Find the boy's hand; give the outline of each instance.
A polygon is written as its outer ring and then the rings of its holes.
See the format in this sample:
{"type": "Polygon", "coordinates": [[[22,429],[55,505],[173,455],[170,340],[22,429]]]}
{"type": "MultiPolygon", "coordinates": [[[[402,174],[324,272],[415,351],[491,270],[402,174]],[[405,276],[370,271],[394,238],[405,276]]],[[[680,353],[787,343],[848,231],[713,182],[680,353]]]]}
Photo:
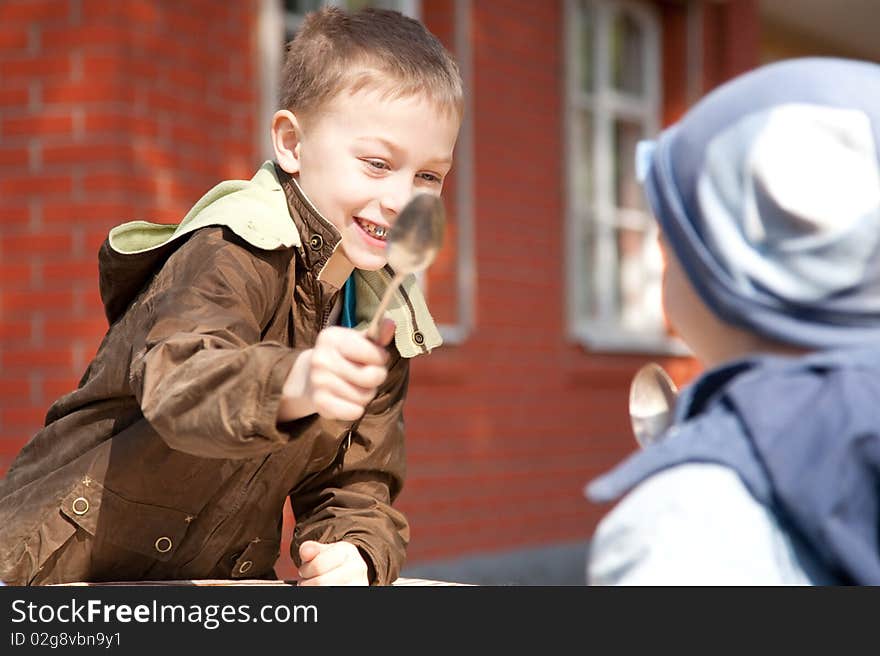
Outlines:
{"type": "Polygon", "coordinates": [[[295,419],[314,413],[326,418],[350,421],[357,420],[375,396],[377,389],[387,376],[388,353],[384,347],[393,338],[395,323],[389,319],[384,319],[381,327],[379,343],[374,343],[363,334],[350,328],[328,327],[320,332],[313,348],[302,353],[293,366],[284,384],[278,417],[279,421],[295,419]]]}
{"type": "Polygon", "coordinates": [[[356,546],[344,541],[328,544],[324,544],[314,541],[306,541],[298,548],[302,564],[299,569],[299,585],[308,586],[346,586],[369,585],[367,565],[356,546]]]}

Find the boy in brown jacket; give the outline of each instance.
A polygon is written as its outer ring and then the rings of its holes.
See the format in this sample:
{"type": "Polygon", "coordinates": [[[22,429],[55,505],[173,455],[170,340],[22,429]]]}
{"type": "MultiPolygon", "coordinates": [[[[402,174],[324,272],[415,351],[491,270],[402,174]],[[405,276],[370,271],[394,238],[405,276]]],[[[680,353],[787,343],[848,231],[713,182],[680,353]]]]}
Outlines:
{"type": "Polygon", "coordinates": [[[384,238],[404,204],[417,193],[439,194],[450,167],[462,111],[462,83],[452,58],[420,23],[391,11],[366,10],[351,15],[333,7],[308,16],[290,47],[283,74],[282,105],[271,124],[275,161],[265,163],[250,181],[224,181],[206,194],[176,227],[136,221],[114,228],[99,253],[101,293],[110,327],[77,390],[59,399],[49,410],[44,428],[23,448],[0,485],[0,580],[17,585],[84,581],[275,577],[284,502],[289,496],[297,522],[291,551],[304,585],[390,584],[400,572],[408,539],[408,522],[391,504],[400,491],[405,471],[402,411],[408,383],[409,359],[440,344],[439,335],[411,276],[396,294],[377,345],[355,327],[367,323],[391,277],[385,261],[384,238]]]}

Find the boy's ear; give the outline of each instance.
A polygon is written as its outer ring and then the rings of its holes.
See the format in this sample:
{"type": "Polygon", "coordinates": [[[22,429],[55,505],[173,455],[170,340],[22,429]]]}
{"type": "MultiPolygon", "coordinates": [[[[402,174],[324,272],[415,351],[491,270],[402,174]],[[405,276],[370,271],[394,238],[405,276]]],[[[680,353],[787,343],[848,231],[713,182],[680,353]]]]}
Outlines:
{"type": "Polygon", "coordinates": [[[288,110],[278,110],[273,117],[271,127],[271,136],[275,154],[275,160],[283,170],[292,175],[298,173],[300,169],[300,146],[301,131],[300,124],[296,116],[288,110]]]}

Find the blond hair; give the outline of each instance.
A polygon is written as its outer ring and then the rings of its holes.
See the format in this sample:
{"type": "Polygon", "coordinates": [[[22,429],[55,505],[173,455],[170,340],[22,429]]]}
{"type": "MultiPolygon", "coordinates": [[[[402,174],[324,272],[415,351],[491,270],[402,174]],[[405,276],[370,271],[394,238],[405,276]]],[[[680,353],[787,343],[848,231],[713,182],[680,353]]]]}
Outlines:
{"type": "Polygon", "coordinates": [[[381,90],[383,97],[400,97],[422,96],[442,110],[453,112],[460,118],[463,110],[463,91],[461,77],[456,63],[437,38],[418,21],[395,11],[369,8],[352,13],[331,6],[308,14],[289,46],[282,73],[281,108],[305,115],[319,108],[345,90],[354,93],[363,89],[381,90]]]}

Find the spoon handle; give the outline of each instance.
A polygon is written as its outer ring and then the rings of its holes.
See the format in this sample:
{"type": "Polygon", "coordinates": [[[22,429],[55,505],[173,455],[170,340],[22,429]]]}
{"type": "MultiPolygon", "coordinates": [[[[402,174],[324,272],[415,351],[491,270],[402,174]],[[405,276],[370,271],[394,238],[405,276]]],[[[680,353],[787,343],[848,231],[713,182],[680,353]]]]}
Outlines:
{"type": "Polygon", "coordinates": [[[366,335],[372,342],[378,342],[380,336],[379,331],[380,320],[384,315],[386,309],[394,293],[403,280],[404,275],[396,274],[386,289],[380,302],[366,331],[366,335]]]}

